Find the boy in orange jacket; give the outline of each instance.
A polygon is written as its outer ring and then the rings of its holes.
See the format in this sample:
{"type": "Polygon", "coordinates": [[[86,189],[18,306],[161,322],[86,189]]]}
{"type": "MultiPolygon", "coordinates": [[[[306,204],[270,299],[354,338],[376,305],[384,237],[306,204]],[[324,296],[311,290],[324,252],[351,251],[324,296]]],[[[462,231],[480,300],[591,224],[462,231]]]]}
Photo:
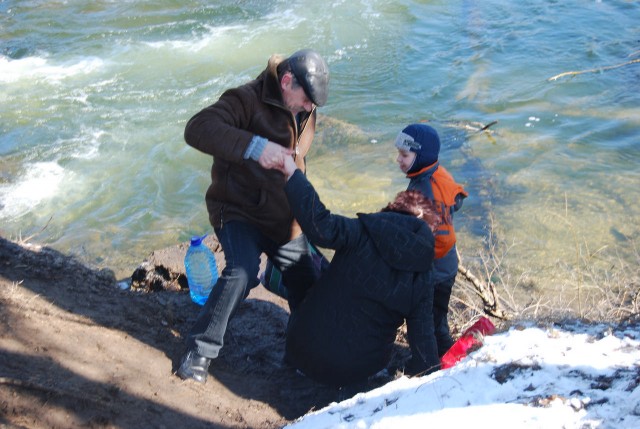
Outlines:
{"type": "Polygon", "coordinates": [[[395,145],[398,150],[397,163],[410,180],[407,190],[418,190],[427,198],[435,202],[442,221],[441,225],[434,235],[436,239],[433,278],[435,284],[434,305],[433,310],[438,353],[441,358],[453,344],[447,318],[449,301],[457,273],[459,262],[455,244],[456,240],[453,222],[453,214],[461,208],[463,201],[469,194],[457,183],[446,169],[439,164],[440,139],[435,129],[425,124],[411,124],[403,129],[396,138],[395,145]]]}

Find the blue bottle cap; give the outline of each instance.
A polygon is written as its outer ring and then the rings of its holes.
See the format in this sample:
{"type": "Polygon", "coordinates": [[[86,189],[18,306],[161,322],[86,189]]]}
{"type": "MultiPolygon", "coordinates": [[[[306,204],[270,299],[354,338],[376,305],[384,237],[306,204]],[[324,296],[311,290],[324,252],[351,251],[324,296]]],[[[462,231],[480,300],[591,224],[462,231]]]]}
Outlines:
{"type": "Polygon", "coordinates": [[[191,239],[191,244],[192,246],[196,246],[200,245],[207,235],[206,233],[205,235],[201,236],[193,236],[191,239]]]}

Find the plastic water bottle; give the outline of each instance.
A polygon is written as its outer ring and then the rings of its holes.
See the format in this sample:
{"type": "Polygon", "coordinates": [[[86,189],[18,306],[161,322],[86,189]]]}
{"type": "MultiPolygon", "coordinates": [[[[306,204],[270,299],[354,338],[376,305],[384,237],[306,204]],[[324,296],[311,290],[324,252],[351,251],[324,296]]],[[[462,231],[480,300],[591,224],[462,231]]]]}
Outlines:
{"type": "Polygon", "coordinates": [[[470,327],[463,334],[441,358],[441,368],[446,369],[452,367],[463,358],[467,356],[468,351],[473,347],[482,345],[484,336],[493,334],[495,331],[495,327],[489,319],[483,316],[470,327]]]}
{"type": "Polygon", "coordinates": [[[193,302],[199,305],[204,305],[211,291],[218,279],[218,275],[217,266],[214,254],[203,242],[206,235],[200,237],[196,236],[192,238],[184,260],[190,295],[193,302]]]}

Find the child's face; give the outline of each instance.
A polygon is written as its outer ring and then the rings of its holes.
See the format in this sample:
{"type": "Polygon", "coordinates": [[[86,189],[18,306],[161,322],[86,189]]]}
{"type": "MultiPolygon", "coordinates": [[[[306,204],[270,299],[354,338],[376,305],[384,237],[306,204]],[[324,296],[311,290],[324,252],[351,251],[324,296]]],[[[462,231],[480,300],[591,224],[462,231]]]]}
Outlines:
{"type": "Polygon", "coordinates": [[[398,149],[398,155],[396,159],[400,169],[405,173],[410,169],[416,157],[416,153],[414,152],[398,149]]]}

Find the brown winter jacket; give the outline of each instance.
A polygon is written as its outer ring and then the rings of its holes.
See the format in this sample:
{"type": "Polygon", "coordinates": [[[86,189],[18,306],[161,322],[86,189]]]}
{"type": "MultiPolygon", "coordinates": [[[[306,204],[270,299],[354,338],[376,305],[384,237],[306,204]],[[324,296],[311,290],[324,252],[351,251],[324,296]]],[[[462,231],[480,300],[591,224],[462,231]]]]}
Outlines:
{"type": "Polygon", "coordinates": [[[316,111],[301,114],[299,129],[293,114],[284,104],[276,69],[283,57],[275,55],[269,59],[267,67],[255,80],[236,88],[225,91],[216,103],[204,109],[192,117],[186,125],[184,137],[187,144],[214,157],[211,172],[211,183],[205,196],[210,222],[214,228],[220,228],[226,221],[241,220],[257,226],[266,235],[281,245],[302,232],[291,212],[284,190],[285,180],[283,174],[276,170],[265,170],[255,161],[243,157],[254,135],[266,138],[270,141],[296,151],[296,165],[305,172],[305,157],[311,145],[315,133],[316,111]]]}

